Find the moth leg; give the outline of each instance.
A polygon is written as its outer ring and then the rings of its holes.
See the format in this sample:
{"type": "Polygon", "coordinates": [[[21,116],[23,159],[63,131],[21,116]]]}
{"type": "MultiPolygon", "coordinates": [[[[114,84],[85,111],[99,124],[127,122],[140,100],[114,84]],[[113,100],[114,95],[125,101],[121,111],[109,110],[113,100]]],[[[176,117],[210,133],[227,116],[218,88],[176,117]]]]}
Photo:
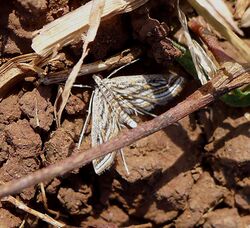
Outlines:
{"type": "MultiPolygon", "coordinates": [[[[122,147],[119,151],[120,152],[124,167],[128,175],[130,175],[129,169],[126,161],[125,156],[123,149],[122,147]]],[[[122,126],[123,125],[120,125],[122,124],[118,122],[118,127],[120,131],[122,126]]]]}
{"type": "Polygon", "coordinates": [[[91,95],[90,101],[89,103],[88,114],[84,123],[80,136],[77,147],[79,149],[81,144],[83,140],[84,135],[86,131],[87,126],[90,120],[90,117],[92,112],[91,109],[92,111],[93,100],[94,94],[95,92],[93,91],[91,95]]]}
{"type": "Polygon", "coordinates": [[[126,161],[123,149],[120,149],[120,153],[122,158],[123,164],[128,175],[130,175],[130,174],[126,161]]]}
{"type": "Polygon", "coordinates": [[[137,112],[141,114],[146,114],[155,118],[156,117],[158,116],[154,114],[145,110],[145,109],[137,107],[137,112]]]}

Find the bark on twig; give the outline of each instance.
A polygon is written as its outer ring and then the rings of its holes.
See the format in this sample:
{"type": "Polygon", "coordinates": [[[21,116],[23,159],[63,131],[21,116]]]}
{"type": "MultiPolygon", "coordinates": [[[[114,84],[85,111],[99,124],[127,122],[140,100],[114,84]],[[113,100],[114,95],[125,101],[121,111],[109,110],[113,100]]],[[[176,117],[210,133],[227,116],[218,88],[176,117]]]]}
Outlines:
{"type": "Polygon", "coordinates": [[[250,66],[243,67],[237,63],[227,62],[219,72],[218,70],[216,77],[203,86],[177,105],[166,112],[150,121],[141,124],[136,128],[129,130],[125,130],[116,137],[105,143],[99,146],[92,148],[87,151],[80,151],[60,162],[37,171],[17,180],[14,180],[0,187],[0,197],[6,196],[10,194],[18,193],[23,189],[47,180],[64,174],[68,172],[86,165],[94,159],[98,158],[121,148],[129,145],[138,140],[164,128],[172,124],[193,112],[207,105],[231,90],[250,83],[250,66]]]}

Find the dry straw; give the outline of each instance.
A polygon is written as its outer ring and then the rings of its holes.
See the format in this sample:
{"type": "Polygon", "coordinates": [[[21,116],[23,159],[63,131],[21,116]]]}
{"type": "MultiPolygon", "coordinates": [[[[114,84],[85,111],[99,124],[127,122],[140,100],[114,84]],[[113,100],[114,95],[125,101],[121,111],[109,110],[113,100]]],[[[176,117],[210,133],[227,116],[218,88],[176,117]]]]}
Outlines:
{"type": "MultiPolygon", "coordinates": [[[[62,47],[68,44],[88,31],[89,19],[92,5],[93,1],[91,1],[73,11],[67,14],[48,24],[41,29],[32,41],[32,47],[34,51],[38,54],[43,56],[49,54],[62,47]]],[[[102,13],[101,18],[103,20],[109,19],[115,15],[124,13],[129,12],[139,7],[147,2],[149,0],[106,0],[102,13]]]]}

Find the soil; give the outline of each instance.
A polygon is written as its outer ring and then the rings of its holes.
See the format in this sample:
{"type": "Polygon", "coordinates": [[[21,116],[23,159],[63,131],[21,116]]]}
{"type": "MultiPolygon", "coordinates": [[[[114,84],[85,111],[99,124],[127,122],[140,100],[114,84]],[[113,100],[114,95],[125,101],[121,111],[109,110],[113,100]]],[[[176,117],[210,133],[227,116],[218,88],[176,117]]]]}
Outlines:
{"type": "MultiPolygon", "coordinates": [[[[165,129],[138,141],[124,149],[130,174],[126,173],[120,155],[110,170],[99,176],[95,174],[91,164],[63,176],[44,183],[50,211],[45,207],[39,186],[31,187],[15,196],[30,207],[55,218],[51,210],[55,211],[60,215],[56,219],[65,223],[70,227],[123,227],[135,225],[143,225],[137,227],[250,227],[250,127],[249,116],[250,108],[231,108],[219,101],[194,113],[175,124],[165,129]]],[[[35,81],[24,80],[12,89],[0,103],[0,181],[6,182],[16,179],[70,156],[78,141],[82,126],[86,117],[90,95],[90,89],[73,89],[64,113],[61,127],[56,127],[53,111],[57,87],[38,85],[35,81]]],[[[140,44],[146,50],[145,57],[146,64],[133,67],[133,74],[149,71],[156,73],[166,67],[177,68],[173,59],[181,54],[179,50],[172,46],[167,37],[173,35],[173,27],[177,22],[172,1],[150,1],[147,5],[129,14],[115,17],[103,23],[93,44],[87,61],[96,61],[107,57],[132,45],[140,44]]],[[[62,0],[58,1],[36,0],[15,0],[4,3],[0,10],[0,58],[2,63],[11,57],[32,52],[31,45],[32,33],[51,21],[75,9],[88,1],[80,0],[62,0]]],[[[19,227],[24,219],[26,227],[48,227],[48,224],[25,213],[6,202],[0,204],[0,227],[19,227]]],[[[81,54],[81,42],[76,42],[62,50],[64,57],[63,62],[50,66],[50,70],[54,71],[72,67],[81,54]]],[[[184,93],[166,107],[156,109],[158,115],[184,98],[199,86],[179,67],[179,71],[187,80],[187,85],[184,93]]],[[[82,148],[87,149],[91,147],[90,134],[92,126],[88,126],[82,148]]],[[[134,117],[139,122],[149,120],[150,117],[134,117]]]]}

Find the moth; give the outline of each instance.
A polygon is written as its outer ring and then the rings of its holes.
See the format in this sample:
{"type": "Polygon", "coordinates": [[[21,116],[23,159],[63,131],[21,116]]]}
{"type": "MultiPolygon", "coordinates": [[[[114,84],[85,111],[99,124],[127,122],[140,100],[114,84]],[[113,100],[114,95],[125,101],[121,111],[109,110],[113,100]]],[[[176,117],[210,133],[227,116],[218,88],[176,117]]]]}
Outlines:
{"type": "MultiPolygon", "coordinates": [[[[102,79],[99,75],[93,75],[93,78],[96,84],[94,91],[91,96],[88,115],[85,122],[79,142],[79,146],[81,144],[82,138],[91,115],[92,123],[91,135],[92,145],[93,146],[99,145],[116,136],[123,127],[135,128],[137,125],[136,121],[132,118],[132,115],[143,114],[154,116],[156,116],[149,112],[157,105],[165,105],[170,100],[177,96],[182,90],[184,82],[184,78],[173,75],[151,74],[153,75],[144,75],[122,76],[102,79]]],[[[98,159],[92,161],[96,174],[100,174],[111,167],[118,151],[114,151],[98,159]]],[[[120,150],[126,170],[129,173],[122,150],[120,150]]]]}

